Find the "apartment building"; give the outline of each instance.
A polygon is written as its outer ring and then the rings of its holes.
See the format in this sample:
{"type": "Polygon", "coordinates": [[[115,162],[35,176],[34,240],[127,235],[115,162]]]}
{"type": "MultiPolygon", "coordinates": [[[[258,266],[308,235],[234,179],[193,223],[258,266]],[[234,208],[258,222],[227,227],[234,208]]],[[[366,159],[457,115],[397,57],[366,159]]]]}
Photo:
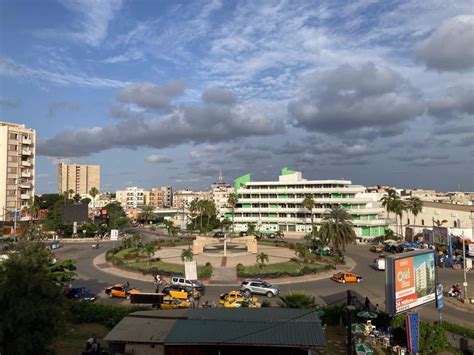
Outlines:
{"type": "Polygon", "coordinates": [[[171,208],[173,205],[173,191],[171,186],[162,186],[161,189],[163,196],[163,207],[166,208],[171,208]]]}
{"type": "Polygon", "coordinates": [[[146,204],[157,208],[163,208],[164,206],[164,196],[163,192],[161,188],[151,188],[148,192],[146,197],[146,204]]]}
{"type": "Polygon", "coordinates": [[[231,185],[221,181],[211,185],[211,197],[213,201],[217,211],[217,218],[222,218],[225,216],[220,211],[227,206],[228,196],[229,198],[230,193],[234,192],[234,187],[231,185]]]}
{"type": "Polygon", "coordinates": [[[74,193],[79,195],[88,194],[92,187],[94,187],[100,191],[100,165],[90,165],[68,164],[60,162],[57,167],[57,182],[58,194],[72,190],[74,193]]]}
{"type": "MultiPolygon", "coordinates": [[[[250,222],[255,223],[259,231],[274,231],[293,232],[303,235],[312,230],[310,211],[302,206],[302,202],[306,195],[311,194],[316,202],[313,211],[315,225],[320,225],[324,213],[336,205],[340,205],[351,214],[355,232],[359,239],[369,239],[383,235],[388,223],[381,217],[384,211],[377,200],[376,194],[366,193],[366,187],[359,185],[353,185],[349,180],[304,180],[301,173],[283,167],[278,181],[251,181],[250,173],[234,180],[234,188],[238,195],[238,203],[235,209],[234,221],[236,230],[246,230],[250,222]]],[[[220,212],[227,218],[232,219],[233,211],[225,206],[220,212]]]]}
{"type": "Polygon", "coordinates": [[[4,122],[0,121],[0,212],[1,220],[6,220],[10,218],[10,212],[27,208],[34,197],[35,189],[35,145],[36,133],[34,129],[28,128],[23,124],[19,124],[4,122]]]}
{"type": "Polygon", "coordinates": [[[137,207],[145,205],[145,191],[143,188],[133,187],[129,187],[124,190],[120,190],[116,191],[116,199],[121,205],[125,210],[136,209],[137,207]]]}

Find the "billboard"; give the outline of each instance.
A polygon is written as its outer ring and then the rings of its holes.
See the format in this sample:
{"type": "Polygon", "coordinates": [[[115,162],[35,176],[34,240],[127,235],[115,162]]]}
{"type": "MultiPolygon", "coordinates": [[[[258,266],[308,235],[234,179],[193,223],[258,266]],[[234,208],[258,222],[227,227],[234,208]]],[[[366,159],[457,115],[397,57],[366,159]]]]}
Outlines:
{"type": "Polygon", "coordinates": [[[75,204],[71,205],[66,205],[62,206],[61,215],[61,219],[62,223],[70,223],[77,222],[79,223],[88,221],[88,206],[85,204],[75,204]]]}
{"type": "Polygon", "coordinates": [[[435,227],[437,226],[433,227],[433,243],[435,244],[444,245],[448,245],[448,229],[445,227],[435,227]]]}
{"type": "Polygon", "coordinates": [[[435,257],[433,249],[426,251],[417,251],[390,256],[386,257],[386,308],[389,313],[394,315],[434,301],[436,297],[436,276],[435,257]]]}

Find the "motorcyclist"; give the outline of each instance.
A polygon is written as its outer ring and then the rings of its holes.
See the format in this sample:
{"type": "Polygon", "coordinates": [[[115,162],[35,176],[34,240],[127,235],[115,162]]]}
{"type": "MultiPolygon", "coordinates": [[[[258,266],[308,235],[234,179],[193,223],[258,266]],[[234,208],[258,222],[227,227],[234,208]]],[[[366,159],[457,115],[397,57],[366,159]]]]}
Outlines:
{"type": "Polygon", "coordinates": [[[450,291],[448,293],[450,296],[455,297],[459,296],[461,294],[461,290],[459,286],[459,284],[453,284],[451,287],[450,291]]]}

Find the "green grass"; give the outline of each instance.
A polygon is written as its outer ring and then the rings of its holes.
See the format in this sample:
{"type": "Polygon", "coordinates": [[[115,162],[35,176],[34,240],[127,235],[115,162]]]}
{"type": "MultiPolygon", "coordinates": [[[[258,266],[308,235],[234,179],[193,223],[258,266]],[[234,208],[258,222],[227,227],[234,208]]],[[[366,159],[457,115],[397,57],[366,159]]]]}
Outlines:
{"type": "MultiPolygon", "coordinates": [[[[180,264],[169,263],[161,261],[152,261],[148,263],[147,261],[138,261],[134,262],[125,263],[119,266],[127,269],[137,271],[148,273],[158,273],[162,275],[168,276],[176,274],[184,274],[184,265],[180,264]]],[[[197,269],[199,278],[209,278],[212,273],[212,265],[198,265],[197,269]]]]}
{"type": "Polygon", "coordinates": [[[107,349],[107,343],[103,339],[110,330],[110,329],[100,324],[89,323],[87,324],[74,325],[69,328],[65,334],[55,341],[54,346],[55,353],[58,355],[62,355],[79,354],[85,350],[85,341],[92,336],[95,336],[100,343],[102,349],[107,349]]]}
{"type": "Polygon", "coordinates": [[[258,266],[245,266],[239,267],[237,271],[239,277],[269,277],[292,276],[298,276],[326,271],[329,267],[326,265],[319,264],[299,263],[292,261],[279,263],[271,264],[266,264],[261,268],[258,266]]]}

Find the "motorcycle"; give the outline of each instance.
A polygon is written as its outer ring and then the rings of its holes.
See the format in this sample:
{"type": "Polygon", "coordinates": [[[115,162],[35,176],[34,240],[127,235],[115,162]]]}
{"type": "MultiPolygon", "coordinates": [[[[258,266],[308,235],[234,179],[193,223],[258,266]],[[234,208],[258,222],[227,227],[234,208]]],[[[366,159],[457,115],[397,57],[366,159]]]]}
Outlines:
{"type": "Polygon", "coordinates": [[[100,246],[99,243],[94,244],[92,245],[92,249],[99,249],[100,246]]]}
{"type": "Polygon", "coordinates": [[[448,292],[448,296],[458,298],[461,296],[461,290],[457,287],[451,287],[449,291],[448,292]]]}

